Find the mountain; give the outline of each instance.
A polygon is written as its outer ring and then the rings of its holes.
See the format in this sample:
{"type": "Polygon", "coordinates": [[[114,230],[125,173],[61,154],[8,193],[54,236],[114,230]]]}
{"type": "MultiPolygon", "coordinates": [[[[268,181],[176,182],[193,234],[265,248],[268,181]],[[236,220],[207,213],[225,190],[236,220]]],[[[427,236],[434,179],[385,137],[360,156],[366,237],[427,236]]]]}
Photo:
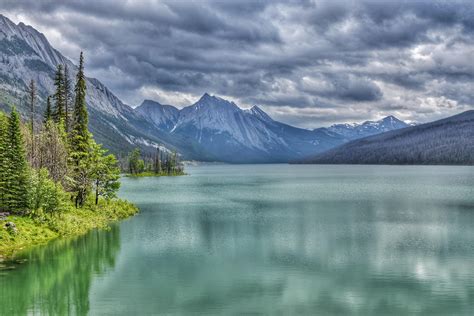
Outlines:
{"type": "Polygon", "coordinates": [[[402,128],[409,125],[391,116],[376,122],[366,122],[362,124],[349,124],[344,128],[340,125],[312,130],[297,128],[274,120],[258,106],[245,110],[241,109],[234,103],[206,93],[196,103],[180,110],[168,105],[162,105],[153,101],[146,101],[134,110],[163,132],[168,134],[168,140],[183,152],[188,159],[225,161],[238,163],[285,162],[325,151],[353,139],[393,129],[402,128]]]}
{"type": "MultiPolygon", "coordinates": [[[[37,120],[40,120],[45,106],[47,96],[52,94],[54,90],[53,80],[56,67],[59,64],[67,65],[72,79],[77,71],[77,67],[68,59],[52,47],[44,35],[33,28],[22,23],[16,24],[4,16],[0,15],[0,108],[9,112],[11,105],[15,105],[25,118],[28,109],[25,102],[27,86],[31,79],[35,80],[38,92],[37,120]]],[[[168,145],[160,139],[159,134],[150,123],[119,99],[103,84],[99,80],[92,78],[87,78],[87,102],[90,122],[89,127],[97,141],[116,153],[125,153],[137,146],[150,150],[159,143],[168,145]]]]}
{"type": "MultiPolygon", "coordinates": [[[[87,77],[87,103],[89,114],[89,127],[97,141],[116,154],[124,155],[137,146],[146,152],[152,152],[157,145],[172,150],[176,150],[186,159],[242,163],[285,162],[302,158],[325,151],[353,139],[392,129],[406,127],[404,123],[392,117],[376,122],[367,122],[360,125],[335,125],[331,127],[312,130],[300,129],[274,120],[257,106],[247,110],[241,109],[234,103],[206,93],[195,103],[180,110],[170,105],[164,105],[147,99],[135,109],[125,104],[97,79],[87,77]]],[[[56,67],[59,63],[68,66],[72,78],[78,69],[72,62],[51,46],[45,36],[33,28],[22,23],[16,24],[0,14],[0,109],[8,111],[14,104],[26,120],[29,111],[26,102],[27,85],[31,79],[36,80],[38,93],[37,120],[41,120],[47,97],[54,92],[53,80],[56,67]]]]}
{"type": "Polygon", "coordinates": [[[170,131],[175,125],[177,121],[179,113],[179,110],[173,106],[169,105],[163,105],[157,102],[150,100],[146,100],[134,110],[141,115],[144,119],[148,119],[158,128],[166,131],[170,131]]]}
{"type": "Polygon", "coordinates": [[[367,121],[361,124],[354,123],[352,124],[336,124],[331,126],[327,129],[335,133],[342,135],[349,140],[366,137],[393,130],[404,128],[410,126],[410,125],[400,120],[393,116],[388,116],[378,121],[367,121]]]}
{"type": "Polygon", "coordinates": [[[459,164],[474,165],[474,109],[448,118],[429,123],[383,133],[378,135],[356,140],[305,160],[306,163],[351,164],[459,164]]]}

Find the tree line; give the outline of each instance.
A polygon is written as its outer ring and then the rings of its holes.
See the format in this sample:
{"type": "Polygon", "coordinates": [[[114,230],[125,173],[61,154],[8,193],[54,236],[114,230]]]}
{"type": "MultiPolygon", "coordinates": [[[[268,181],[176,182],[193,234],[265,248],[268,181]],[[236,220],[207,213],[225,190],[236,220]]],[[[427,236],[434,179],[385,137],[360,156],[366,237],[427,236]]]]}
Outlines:
{"type": "Polygon", "coordinates": [[[35,121],[37,97],[35,82],[31,81],[28,88],[28,98],[30,113],[30,124],[21,124],[19,112],[13,106],[9,116],[0,112],[0,210],[8,211],[14,214],[25,214],[33,212],[55,212],[72,205],[78,208],[82,207],[88,197],[93,196],[96,204],[101,196],[107,199],[114,198],[119,187],[120,170],[116,158],[94,141],[88,129],[88,114],[86,104],[86,79],[84,73],[84,57],[81,51],[78,71],[75,79],[74,94],[67,66],[58,65],[54,81],[55,93],[47,98],[45,112],[41,123],[35,121]]]}
{"type": "Polygon", "coordinates": [[[172,152],[161,150],[159,145],[153,155],[146,155],[142,156],[140,149],[136,148],[128,155],[128,172],[132,175],[148,174],[161,175],[180,175],[184,174],[184,168],[176,151],[172,152]]]}

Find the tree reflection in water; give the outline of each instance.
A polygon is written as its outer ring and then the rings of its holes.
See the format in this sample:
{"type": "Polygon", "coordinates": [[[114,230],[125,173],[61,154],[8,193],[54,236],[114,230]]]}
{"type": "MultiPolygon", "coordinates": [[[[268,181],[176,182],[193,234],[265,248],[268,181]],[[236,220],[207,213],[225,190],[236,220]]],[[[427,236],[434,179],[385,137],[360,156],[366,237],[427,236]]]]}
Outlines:
{"type": "Polygon", "coordinates": [[[8,268],[14,268],[16,273],[9,273],[0,270],[0,315],[19,315],[34,314],[65,315],[69,314],[82,315],[87,314],[89,310],[89,292],[92,280],[94,276],[103,274],[106,270],[114,267],[116,257],[120,249],[120,231],[118,225],[113,225],[109,231],[96,230],[78,238],[57,240],[44,246],[34,248],[15,257],[15,261],[7,264],[8,268]],[[28,264],[18,264],[24,260],[28,264]]]}

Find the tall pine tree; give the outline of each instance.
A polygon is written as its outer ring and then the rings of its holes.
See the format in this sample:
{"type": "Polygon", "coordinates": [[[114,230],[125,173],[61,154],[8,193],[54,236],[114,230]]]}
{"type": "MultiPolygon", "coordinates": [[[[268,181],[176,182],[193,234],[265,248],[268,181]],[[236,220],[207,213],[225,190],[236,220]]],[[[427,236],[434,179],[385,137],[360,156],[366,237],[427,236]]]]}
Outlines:
{"type": "Polygon", "coordinates": [[[48,96],[47,99],[46,109],[44,115],[44,121],[45,125],[49,120],[52,120],[52,113],[51,96],[48,96]]]}
{"type": "Polygon", "coordinates": [[[65,123],[65,111],[64,88],[64,77],[62,65],[59,64],[57,67],[54,83],[56,89],[55,93],[53,97],[55,101],[55,108],[53,114],[54,121],[58,124],[61,120],[65,123]]]}
{"type": "Polygon", "coordinates": [[[6,187],[4,199],[6,208],[13,213],[19,213],[28,209],[28,187],[29,183],[28,178],[28,168],[25,154],[24,141],[21,132],[19,113],[13,108],[9,118],[6,133],[6,143],[4,153],[7,171],[6,180],[6,187]]]}
{"type": "Polygon", "coordinates": [[[6,203],[5,199],[7,187],[7,180],[8,166],[6,157],[7,135],[8,120],[6,116],[0,112],[0,210],[6,209],[6,203]]]}
{"type": "Polygon", "coordinates": [[[89,169],[88,163],[90,151],[90,135],[88,129],[88,115],[86,105],[86,84],[84,72],[84,59],[83,54],[81,51],[79,65],[79,69],[76,77],[74,110],[73,115],[73,122],[70,141],[70,158],[72,167],[74,184],[74,190],[76,194],[76,206],[82,206],[85,201],[86,196],[90,188],[89,169]]]}
{"type": "Polygon", "coordinates": [[[65,64],[64,67],[63,87],[64,99],[64,117],[65,131],[69,133],[70,127],[70,117],[71,115],[69,110],[70,110],[72,100],[71,89],[71,81],[67,64],[65,64]]]}

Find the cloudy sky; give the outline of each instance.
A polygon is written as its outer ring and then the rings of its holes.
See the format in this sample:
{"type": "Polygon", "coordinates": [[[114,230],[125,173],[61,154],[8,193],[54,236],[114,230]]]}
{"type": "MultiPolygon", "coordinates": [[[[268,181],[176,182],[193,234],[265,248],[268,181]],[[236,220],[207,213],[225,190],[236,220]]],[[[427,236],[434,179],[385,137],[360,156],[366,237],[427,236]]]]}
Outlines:
{"type": "Polygon", "coordinates": [[[205,92],[233,100],[242,107],[260,105],[276,119],[302,127],[316,127],[336,122],[347,122],[377,119],[390,114],[406,120],[424,122],[474,108],[474,1],[314,1],[310,0],[264,1],[237,0],[231,1],[137,1],[97,1],[1,0],[1,11],[10,19],[32,25],[47,36],[53,46],[75,61],[80,50],[85,51],[88,74],[101,80],[126,103],[135,106],[147,98],[181,107],[191,104],[205,92]]]}

